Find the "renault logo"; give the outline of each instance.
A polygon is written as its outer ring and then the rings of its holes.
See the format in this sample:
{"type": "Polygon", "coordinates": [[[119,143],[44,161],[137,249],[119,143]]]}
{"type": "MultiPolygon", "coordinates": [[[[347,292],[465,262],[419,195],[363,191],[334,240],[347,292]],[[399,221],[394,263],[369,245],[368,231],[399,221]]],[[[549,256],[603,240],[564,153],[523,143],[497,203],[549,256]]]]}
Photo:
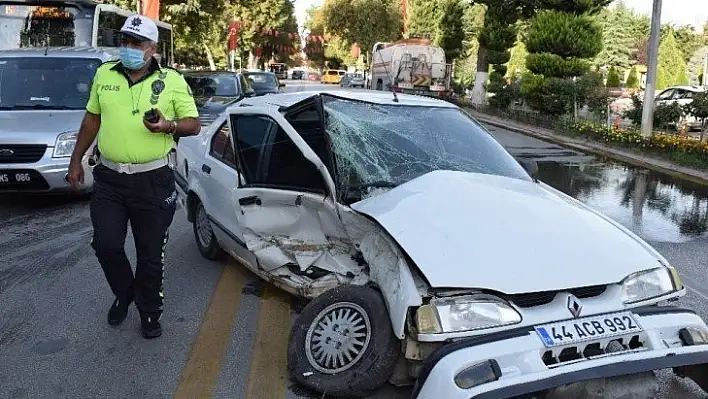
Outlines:
{"type": "Polygon", "coordinates": [[[11,149],[4,148],[0,148],[0,156],[10,156],[14,155],[14,151],[11,149]]]}
{"type": "Polygon", "coordinates": [[[582,309],[582,305],[578,298],[571,294],[568,296],[567,303],[567,308],[570,312],[571,314],[574,318],[578,318],[580,316],[582,309]]]}

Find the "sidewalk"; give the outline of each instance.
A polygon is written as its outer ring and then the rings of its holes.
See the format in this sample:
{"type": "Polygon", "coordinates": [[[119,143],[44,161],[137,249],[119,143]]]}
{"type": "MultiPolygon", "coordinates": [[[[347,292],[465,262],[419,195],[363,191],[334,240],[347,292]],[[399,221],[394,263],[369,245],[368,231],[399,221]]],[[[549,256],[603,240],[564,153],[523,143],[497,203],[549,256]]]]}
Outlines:
{"type": "Polygon", "coordinates": [[[583,139],[573,138],[555,133],[548,129],[534,126],[511,120],[485,114],[480,112],[465,108],[466,112],[479,121],[485,123],[510,130],[577,150],[604,156],[637,166],[661,172],[680,178],[701,184],[708,185],[708,172],[702,171],[681,166],[669,161],[607,146],[597,142],[583,139]]]}

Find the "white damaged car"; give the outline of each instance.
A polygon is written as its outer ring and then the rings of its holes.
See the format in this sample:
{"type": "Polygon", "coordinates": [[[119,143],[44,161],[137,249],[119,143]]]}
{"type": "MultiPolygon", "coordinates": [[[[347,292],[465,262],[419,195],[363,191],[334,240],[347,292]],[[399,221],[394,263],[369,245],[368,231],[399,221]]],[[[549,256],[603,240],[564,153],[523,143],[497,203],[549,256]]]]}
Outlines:
{"type": "Polygon", "coordinates": [[[484,128],[455,105],[429,98],[368,91],[322,91],[282,94],[246,99],[231,107],[198,136],[180,140],[175,169],[181,202],[192,224],[198,248],[210,260],[228,253],[257,275],[292,294],[311,299],[294,324],[288,350],[289,371],[301,385],[329,395],[365,395],[386,383],[413,384],[414,398],[501,398],[552,392],[592,380],[669,368],[708,391],[708,326],[695,312],[666,304],[686,293],[675,269],[653,248],[617,223],[534,178],[536,163],[516,161],[484,128]]]}

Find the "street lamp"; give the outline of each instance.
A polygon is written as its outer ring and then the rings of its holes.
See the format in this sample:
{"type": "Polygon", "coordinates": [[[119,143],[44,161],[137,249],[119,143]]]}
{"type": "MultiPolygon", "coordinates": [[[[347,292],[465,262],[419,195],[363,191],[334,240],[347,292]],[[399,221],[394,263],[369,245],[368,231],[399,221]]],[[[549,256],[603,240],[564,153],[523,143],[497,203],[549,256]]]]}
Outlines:
{"type": "Polygon", "coordinates": [[[660,27],[662,0],[654,0],[653,7],[651,25],[651,30],[649,44],[649,62],[646,83],[643,107],[641,129],[643,134],[651,137],[653,129],[653,118],[656,82],[658,59],[658,52],[660,33],[660,27]]]}

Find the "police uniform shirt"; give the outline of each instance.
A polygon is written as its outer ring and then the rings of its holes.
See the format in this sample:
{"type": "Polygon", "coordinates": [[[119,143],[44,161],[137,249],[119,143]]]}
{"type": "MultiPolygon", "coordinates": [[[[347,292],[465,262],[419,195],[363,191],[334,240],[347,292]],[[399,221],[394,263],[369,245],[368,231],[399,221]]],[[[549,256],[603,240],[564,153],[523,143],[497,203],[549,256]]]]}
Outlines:
{"type": "Polygon", "coordinates": [[[167,120],[189,118],[198,118],[198,112],[190,88],[182,75],[174,69],[160,66],[156,60],[152,59],[147,74],[133,84],[124,70],[120,62],[107,62],[99,67],[94,77],[90,95],[86,108],[89,113],[101,115],[101,123],[98,135],[98,148],[102,157],[117,163],[145,163],[164,158],[171,150],[174,143],[173,138],[167,134],[150,132],[143,123],[144,113],[153,108],[159,109],[167,120]]]}

